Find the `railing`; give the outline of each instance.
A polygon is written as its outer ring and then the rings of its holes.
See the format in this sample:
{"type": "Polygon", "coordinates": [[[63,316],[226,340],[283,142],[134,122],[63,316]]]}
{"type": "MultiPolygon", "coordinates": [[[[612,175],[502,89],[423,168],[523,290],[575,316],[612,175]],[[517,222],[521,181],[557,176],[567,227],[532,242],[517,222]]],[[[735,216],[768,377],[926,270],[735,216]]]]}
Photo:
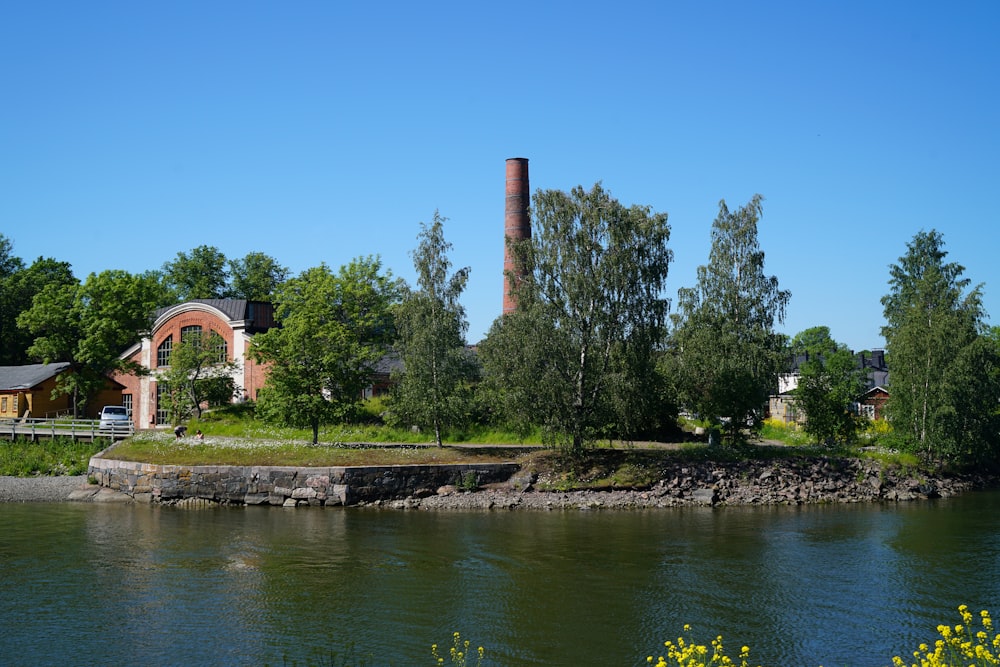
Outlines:
{"type": "Polygon", "coordinates": [[[40,437],[55,437],[88,438],[92,440],[99,437],[107,437],[113,440],[122,439],[132,435],[135,427],[131,421],[115,422],[102,426],[100,420],[90,419],[73,419],[69,418],[41,419],[27,418],[25,419],[12,419],[0,421],[0,437],[13,439],[17,437],[25,437],[34,440],[40,437]]]}

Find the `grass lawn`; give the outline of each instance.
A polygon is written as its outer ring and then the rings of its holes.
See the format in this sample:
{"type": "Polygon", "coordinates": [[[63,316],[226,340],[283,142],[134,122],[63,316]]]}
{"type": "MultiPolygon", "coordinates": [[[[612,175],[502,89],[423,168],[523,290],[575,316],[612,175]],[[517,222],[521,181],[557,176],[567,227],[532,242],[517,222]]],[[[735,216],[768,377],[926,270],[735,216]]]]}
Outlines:
{"type": "Polygon", "coordinates": [[[152,432],[140,432],[130,439],[123,441],[107,454],[108,458],[165,465],[213,465],[323,467],[339,466],[449,464],[462,463],[486,463],[516,461],[538,451],[539,447],[500,447],[487,445],[438,447],[424,444],[313,445],[297,440],[257,439],[207,435],[200,441],[190,434],[178,440],[172,434],[152,432]]]}

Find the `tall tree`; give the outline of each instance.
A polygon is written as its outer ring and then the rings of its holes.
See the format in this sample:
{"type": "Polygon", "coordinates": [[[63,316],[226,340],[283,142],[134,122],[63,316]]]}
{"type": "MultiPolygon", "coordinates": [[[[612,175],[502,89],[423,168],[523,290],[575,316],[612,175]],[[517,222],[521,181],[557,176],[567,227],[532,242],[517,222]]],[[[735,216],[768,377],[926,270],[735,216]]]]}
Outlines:
{"type": "Polygon", "coordinates": [[[23,261],[13,254],[13,242],[0,232],[0,365],[15,365],[23,362],[19,360],[23,352],[23,347],[20,342],[16,321],[17,317],[24,308],[12,284],[16,275],[23,270],[23,261]]]}
{"type": "Polygon", "coordinates": [[[756,194],[747,205],[731,212],[724,201],[712,226],[709,264],[697,267],[697,287],[679,290],[679,313],[675,317],[673,368],[683,403],[703,417],[725,425],[730,440],[738,438],[743,428],[759,426],[769,394],[777,387],[777,376],[785,362],[783,337],[774,331],[774,324],[783,320],[791,292],[779,289],[778,278],[764,274],[764,252],[759,248],[757,226],[762,210],[762,197],[756,194]]]}
{"type": "Polygon", "coordinates": [[[288,278],[288,268],[278,263],[276,259],[261,252],[250,252],[244,258],[231,260],[228,264],[229,268],[230,285],[226,293],[231,298],[258,301],[271,301],[278,286],[288,278]]]}
{"type": "Polygon", "coordinates": [[[31,308],[34,297],[48,285],[76,285],[78,281],[73,275],[69,263],[57,261],[51,258],[38,257],[28,268],[21,268],[5,278],[0,278],[0,340],[0,365],[18,365],[28,363],[29,359],[27,350],[32,345],[32,336],[26,329],[17,326],[17,319],[20,314],[31,308]]]}
{"type": "Polygon", "coordinates": [[[73,396],[74,414],[79,416],[89,398],[104,385],[110,372],[141,373],[138,365],[119,358],[120,353],[140,338],[150,327],[154,310],[165,302],[165,288],[154,274],[135,275],[115,270],[89,275],[83,284],[62,285],[55,283],[48,284],[34,299],[32,307],[18,317],[18,324],[35,336],[29,355],[44,362],[69,361],[74,372],[60,374],[56,392],[73,396]]]}
{"type": "Polygon", "coordinates": [[[158,382],[167,388],[162,401],[174,424],[178,424],[191,415],[202,416],[203,405],[219,405],[231,401],[236,391],[232,375],[237,363],[228,360],[225,341],[220,334],[212,330],[188,331],[171,351],[169,368],[159,375],[158,382]]]}
{"type": "Polygon", "coordinates": [[[258,401],[258,410],[267,420],[312,430],[312,443],[318,443],[320,425],[345,418],[360,400],[363,389],[370,383],[375,366],[386,352],[393,335],[390,307],[398,299],[398,286],[389,273],[382,274],[378,258],[357,258],[334,274],[325,264],[309,269],[280,286],[276,295],[276,317],[281,325],[255,337],[251,354],[259,361],[270,364],[267,381],[258,401]]]}
{"type": "Polygon", "coordinates": [[[887,358],[891,371],[890,395],[887,408],[902,445],[928,459],[951,460],[980,460],[992,456],[997,437],[995,414],[1000,394],[990,376],[996,365],[996,346],[983,339],[985,333],[981,286],[970,287],[970,280],[963,277],[964,266],[947,261],[942,234],[933,230],[916,234],[898,263],[890,266],[890,291],[882,300],[886,322],[882,331],[887,343],[887,358]]]}
{"type": "Polygon", "coordinates": [[[164,263],[162,268],[164,279],[179,301],[186,301],[194,299],[218,299],[226,296],[229,277],[226,256],[215,246],[202,245],[192,249],[189,253],[179,252],[173,261],[164,263]]]}
{"type": "Polygon", "coordinates": [[[470,354],[466,351],[464,335],[467,329],[464,310],[459,300],[468,280],[469,268],[465,266],[448,276],[451,265],[447,255],[452,246],[444,239],[443,224],[447,219],[435,211],[431,225],[421,222],[418,247],[412,254],[417,276],[417,291],[405,287],[402,300],[395,310],[397,334],[396,348],[404,365],[393,393],[393,411],[403,420],[421,427],[433,429],[436,445],[442,446],[442,428],[463,421],[471,401],[468,389],[475,367],[470,354]]]}
{"type": "Polygon", "coordinates": [[[520,265],[528,270],[517,288],[518,309],[496,322],[480,349],[489,388],[508,416],[541,424],[550,438],[578,450],[598,436],[626,437],[645,425],[649,416],[644,399],[653,391],[648,384],[655,379],[655,352],[665,332],[669,301],[662,296],[672,254],[667,245],[670,231],[666,214],[655,213],[647,206],[624,207],[597,183],[589,192],[578,186],[569,193],[555,190],[539,191],[534,195],[533,236],[513,247],[520,265]]]}

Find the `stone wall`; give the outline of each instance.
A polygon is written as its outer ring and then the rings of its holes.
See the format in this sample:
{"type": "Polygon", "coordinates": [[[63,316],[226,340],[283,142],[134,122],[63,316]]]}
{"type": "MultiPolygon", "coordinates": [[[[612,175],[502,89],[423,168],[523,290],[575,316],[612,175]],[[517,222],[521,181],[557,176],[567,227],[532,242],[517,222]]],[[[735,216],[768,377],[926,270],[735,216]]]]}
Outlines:
{"type": "Polygon", "coordinates": [[[301,468],[295,467],[241,466],[185,466],[161,465],[92,458],[87,475],[100,485],[128,495],[141,502],[169,503],[199,501],[229,504],[292,506],[302,504],[321,506],[334,505],[354,505],[408,497],[419,497],[435,494],[440,487],[452,485],[460,488],[507,481],[520,467],[515,463],[301,468]]]}

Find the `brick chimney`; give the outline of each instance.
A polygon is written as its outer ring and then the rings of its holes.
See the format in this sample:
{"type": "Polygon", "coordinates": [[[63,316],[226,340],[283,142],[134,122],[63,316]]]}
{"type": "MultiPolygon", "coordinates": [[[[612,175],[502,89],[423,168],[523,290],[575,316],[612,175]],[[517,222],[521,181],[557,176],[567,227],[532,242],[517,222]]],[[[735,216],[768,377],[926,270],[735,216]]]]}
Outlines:
{"type": "Polygon", "coordinates": [[[503,314],[511,312],[517,308],[516,298],[512,292],[517,281],[524,275],[524,267],[518,266],[510,247],[510,243],[531,238],[531,229],[529,213],[530,199],[530,190],[528,172],[528,158],[508,158],[506,162],[506,197],[505,210],[504,275],[503,314]]]}

